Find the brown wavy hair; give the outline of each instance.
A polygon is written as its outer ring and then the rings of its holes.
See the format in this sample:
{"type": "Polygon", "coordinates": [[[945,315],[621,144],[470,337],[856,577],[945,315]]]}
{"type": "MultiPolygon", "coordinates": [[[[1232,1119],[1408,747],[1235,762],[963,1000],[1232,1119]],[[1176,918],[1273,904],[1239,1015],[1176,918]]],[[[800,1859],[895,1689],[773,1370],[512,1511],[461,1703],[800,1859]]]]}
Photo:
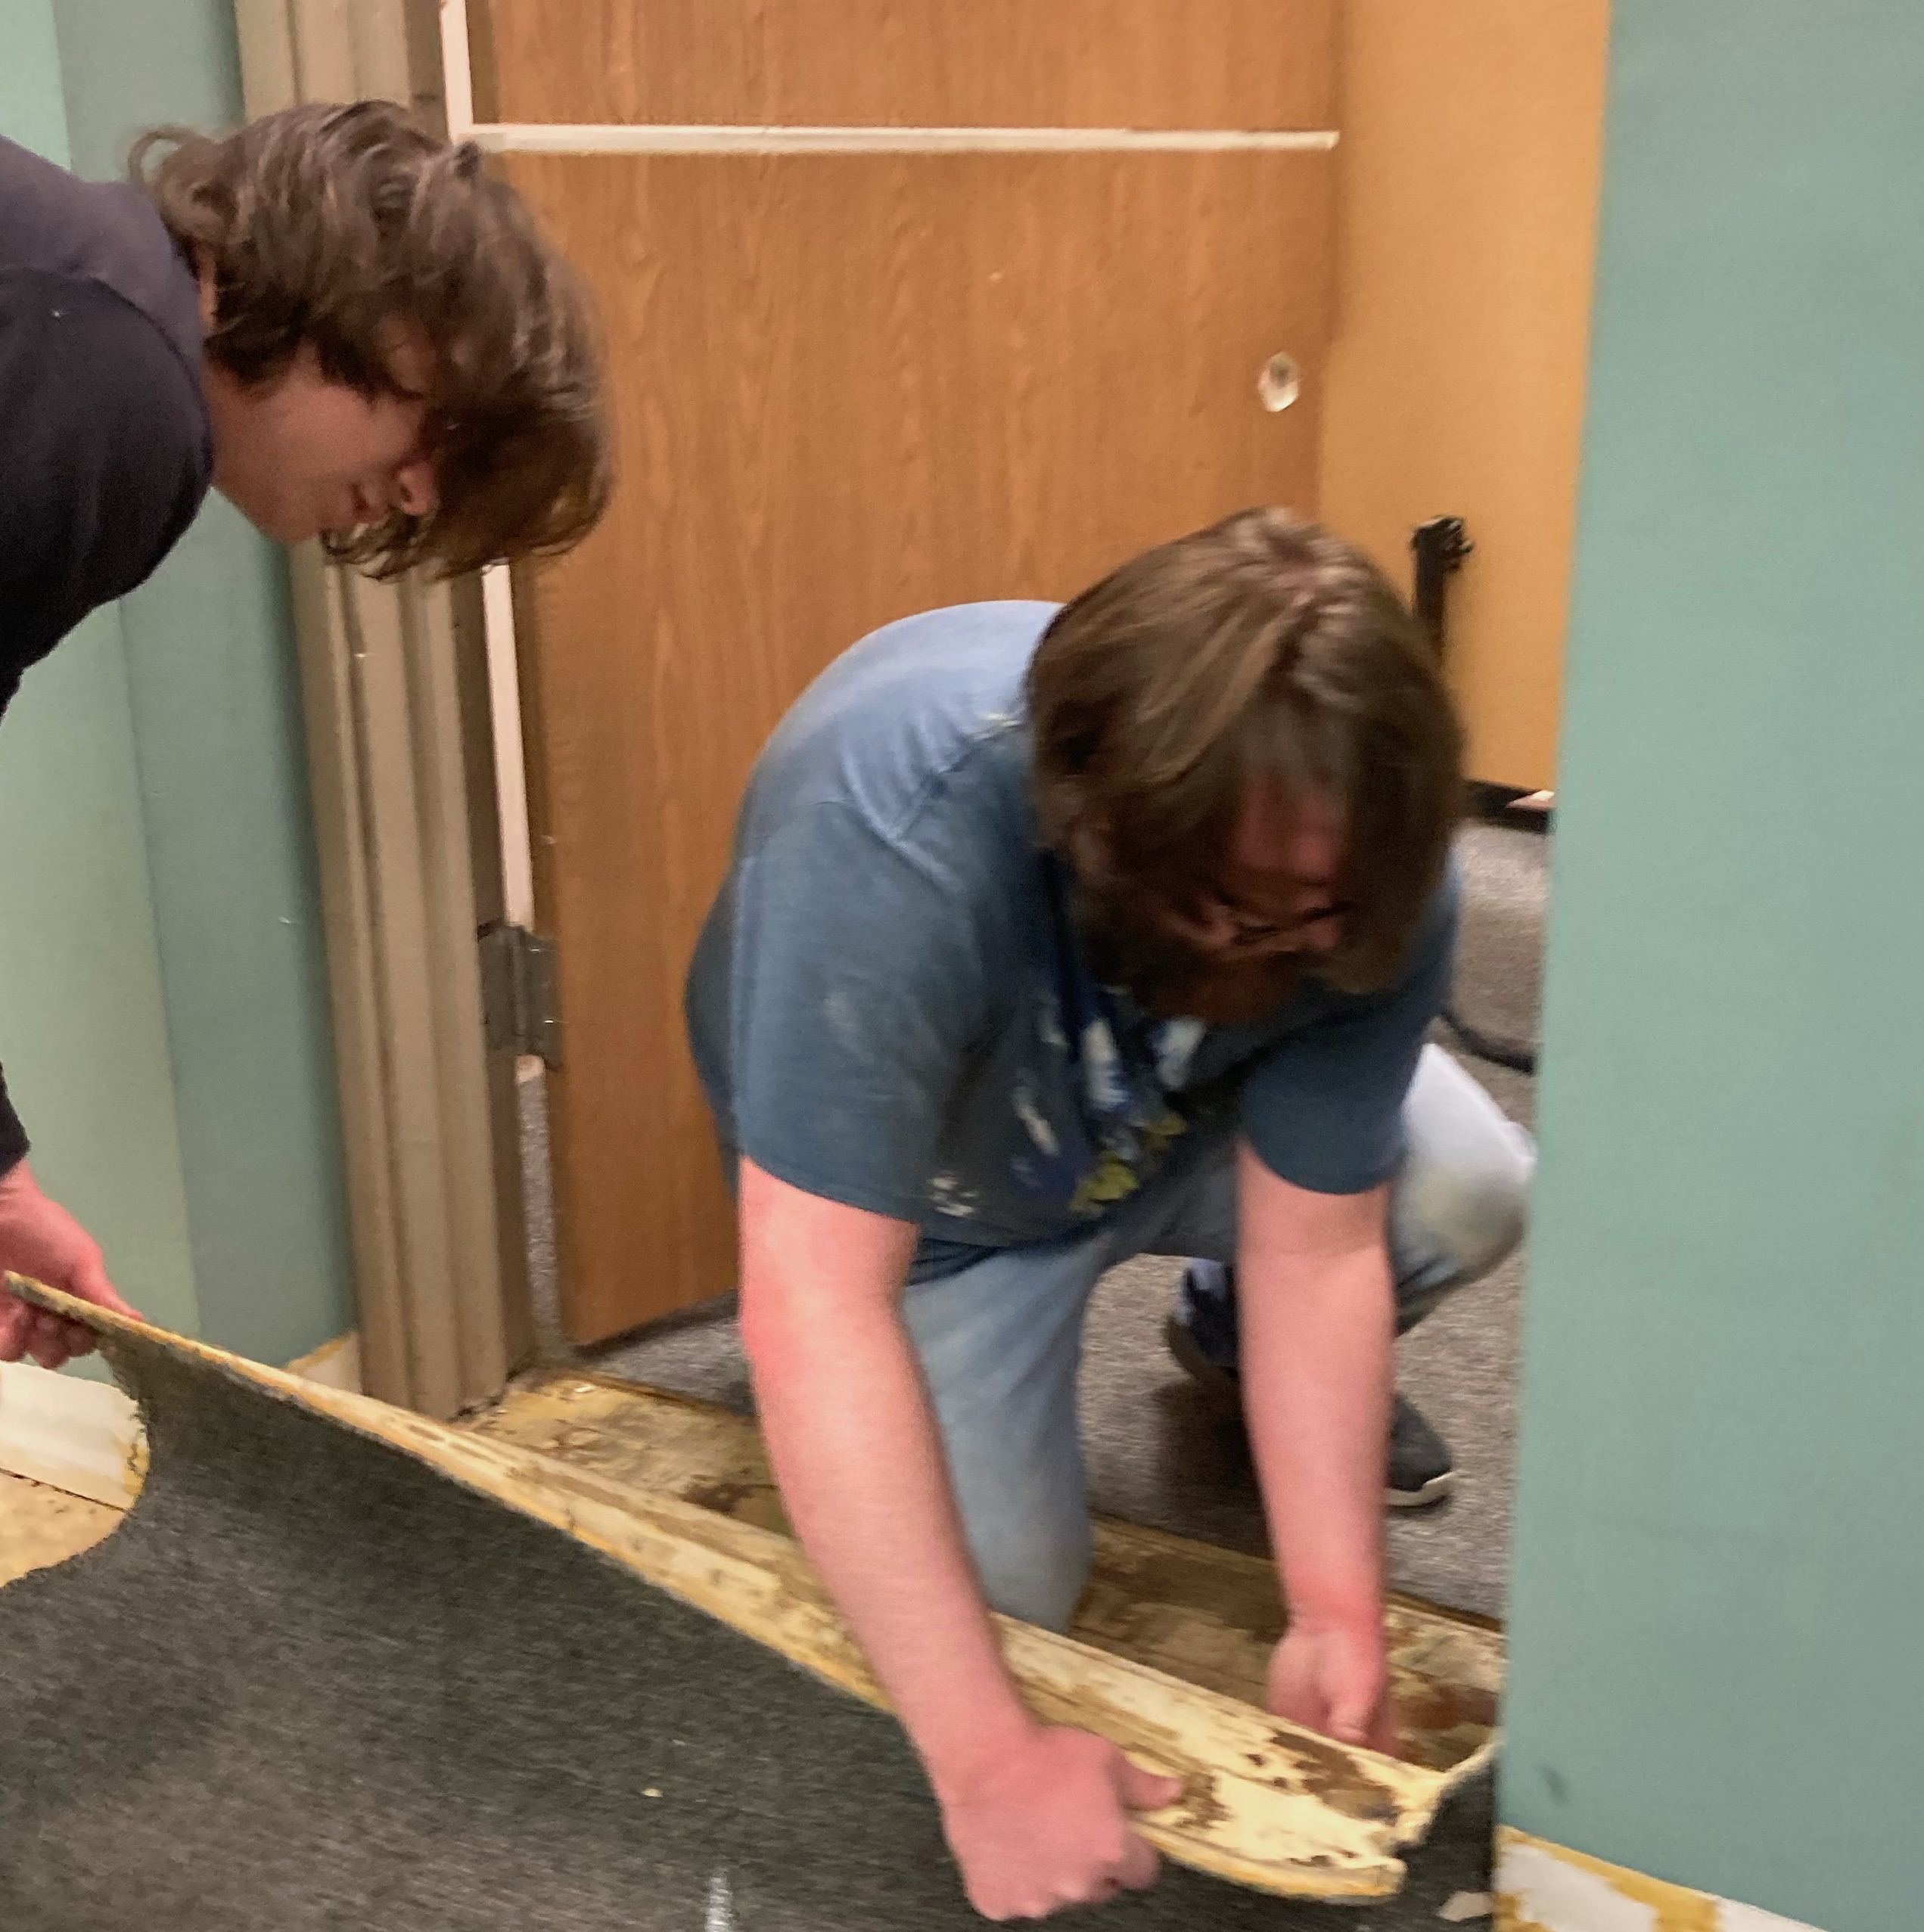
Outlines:
{"type": "Polygon", "coordinates": [[[1288,801],[1327,800],[1341,815],[1344,840],[1337,895],[1347,908],[1337,948],[1304,966],[1339,988],[1365,992],[1393,981],[1441,878],[1462,794],[1461,731],[1428,641],[1398,595],[1362,551],[1318,526],[1258,508],[1136,556],[1065,606],[1049,623],[1027,672],[1036,806],[1043,839],[1068,859],[1089,904],[1111,930],[1119,919],[1152,928],[1166,912],[1188,913],[1232,847],[1250,787],[1267,781],[1288,801]]]}
{"type": "Polygon", "coordinates": [[[328,541],[331,554],[388,579],[419,565],[445,576],[499,561],[561,552],[584,536],[605,509],[612,479],[599,348],[592,303],[580,278],[545,238],[514,189],[490,175],[472,143],[453,146],[423,131],[393,103],[300,105],[260,119],[221,138],[173,127],[150,131],[135,144],[129,166],[180,245],[213,264],[217,303],[207,350],[241,381],[271,381],[306,345],[325,376],[371,396],[399,392],[387,366],[397,327],[418,331],[434,353],[427,425],[438,489],[437,508],[425,518],[395,513],[378,525],[328,541]]]}

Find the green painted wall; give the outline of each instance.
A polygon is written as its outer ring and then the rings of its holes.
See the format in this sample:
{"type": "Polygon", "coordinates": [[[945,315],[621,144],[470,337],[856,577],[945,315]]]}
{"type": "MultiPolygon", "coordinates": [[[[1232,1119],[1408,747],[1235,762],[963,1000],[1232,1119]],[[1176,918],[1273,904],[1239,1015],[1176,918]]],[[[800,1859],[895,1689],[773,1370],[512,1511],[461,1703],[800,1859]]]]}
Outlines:
{"type": "MultiPolygon", "coordinates": [[[[41,1183],[79,1215],[101,1241],[118,1285],[155,1319],[194,1333],[199,1325],[188,1233],[187,1211],[120,612],[101,611],[28,677],[0,727],[0,1061],[34,1144],[33,1163],[41,1183]]],[[[47,0],[0,0],[0,132],[58,162],[69,158],[53,11],[47,0]]]]}
{"type": "Polygon", "coordinates": [[[0,132],[48,158],[68,163],[68,137],[61,95],[57,33],[51,0],[0,0],[0,132]]]}
{"type": "MultiPolygon", "coordinates": [[[[271,1362],[291,1359],[353,1325],[352,1276],[313,836],[284,558],[217,495],[154,578],[122,603],[131,700],[171,1040],[194,1268],[204,1333],[224,1346],[271,1362]]],[[[54,0],[73,166],[94,179],[119,177],[132,139],[146,126],[175,121],[211,130],[237,124],[244,115],[232,0],[54,0]]]]}
{"type": "Polygon", "coordinates": [[[1562,1843],[1840,1932],[1914,1932],[1924,1909],[1915,1779],[1924,1704],[1916,1638],[1924,1586],[1924,11],[1911,1],[1618,0],[1576,588],[1562,759],[1515,1573],[1505,1818],[1562,1843]]]}

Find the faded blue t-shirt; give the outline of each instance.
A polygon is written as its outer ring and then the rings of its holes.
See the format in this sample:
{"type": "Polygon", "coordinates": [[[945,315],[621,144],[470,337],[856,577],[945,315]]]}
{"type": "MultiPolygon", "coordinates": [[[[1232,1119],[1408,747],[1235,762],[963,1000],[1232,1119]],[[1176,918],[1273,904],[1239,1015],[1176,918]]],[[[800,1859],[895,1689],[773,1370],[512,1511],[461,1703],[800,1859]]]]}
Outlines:
{"type": "Polygon", "coordinates": [[[945,608],[887,626],[844,654],[803,693],[761,753],[738,819],[732,865],[707,920],[687,981],[686,1009],[695,1061],[724,1141],[799,1189],[919,1225],[925,1260],[951,1244],[1002,1246],[1054,1238],[1095,1220],[1152,1176],[1176,1141],[1236,1119],[1262,1160],[1284,1179],[1319,1192],[1361,1192],[1390,1178],[1403,1157],[1401,1109],[1425,1033],[1446,995],[1456,912],[1454,882],[1440,890],[1398,983],[1378,995],[1348,996],[1311,983],[1261,1022],[1225,1027],[1150,1017],[1091,977],[1069,921],[1061,862],[1040,847],[1032,808],[1023,677],[1055,604],[999,601],[945,608]]]}

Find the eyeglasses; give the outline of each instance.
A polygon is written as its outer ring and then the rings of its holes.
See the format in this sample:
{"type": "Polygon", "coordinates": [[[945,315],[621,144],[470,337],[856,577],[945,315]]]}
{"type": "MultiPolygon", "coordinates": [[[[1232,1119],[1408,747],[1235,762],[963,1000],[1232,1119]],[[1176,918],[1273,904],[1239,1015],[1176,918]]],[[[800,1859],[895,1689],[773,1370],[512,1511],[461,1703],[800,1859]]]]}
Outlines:
{"type": "Polygon", "coordinates": [[[1282,921],[1241,905],[1228,894],[1213,887],[1204,893],[1198,903],[1200,910],[1214,917],[1211,921],[1228,927],[1220,949],[1226,952],[1293,951],[1319,928],[1343,918],[1353,909],[1344,902],[1332,901],[1282,921]]]}

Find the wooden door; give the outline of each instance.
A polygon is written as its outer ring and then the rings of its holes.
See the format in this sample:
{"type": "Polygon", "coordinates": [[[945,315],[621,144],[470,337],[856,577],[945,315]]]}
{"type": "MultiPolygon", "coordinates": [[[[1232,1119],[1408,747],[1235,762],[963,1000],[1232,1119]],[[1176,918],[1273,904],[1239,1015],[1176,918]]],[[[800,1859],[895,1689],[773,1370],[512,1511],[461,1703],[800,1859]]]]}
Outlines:
{"type": "Polygon", "coordinates": [[[1068,596],[1135,550],[1253,502],[1313,511],[1333,205],[1329,141],[1286,134],[1328,112],[1329,5],[1222,0],[1066,5],[644,5],[637,0],[573,0],[585,30],[558,33],[552,0],[496,0],[490,19],[503,122],[578,113],[589,150],[624,116],[825,124],[881,107],[850,82],[874,57],[912,113],[990,130],[963,144],[909,131],[855,151],[508,152],[502,165],[600,294],[613,368],[621,483],[606,526],[562,565],[521,586],[518,605],[530,740],[539,918],[559,950],[564,1062],[551,1089],[566,1327],[582,1340],[607,1335],[733,1284],[734,1231],[710,1126],[682,1037],[681,983],[699,925],[726,865],[735,808],[754,753],[789,703],[831,658],[875,626],[921,609],[977,598],[1068,596]],[[1226,129],[1180,140],[999,134],[1044,113],[1148,129],[1226,129]],[[1278,351],[1301,366],[1301,399],[1282,414],[1265,408],[1257,379],[1278,351]],[[1037,47],[1029,64],[976,57],[993,16],[1037,47]]]}

